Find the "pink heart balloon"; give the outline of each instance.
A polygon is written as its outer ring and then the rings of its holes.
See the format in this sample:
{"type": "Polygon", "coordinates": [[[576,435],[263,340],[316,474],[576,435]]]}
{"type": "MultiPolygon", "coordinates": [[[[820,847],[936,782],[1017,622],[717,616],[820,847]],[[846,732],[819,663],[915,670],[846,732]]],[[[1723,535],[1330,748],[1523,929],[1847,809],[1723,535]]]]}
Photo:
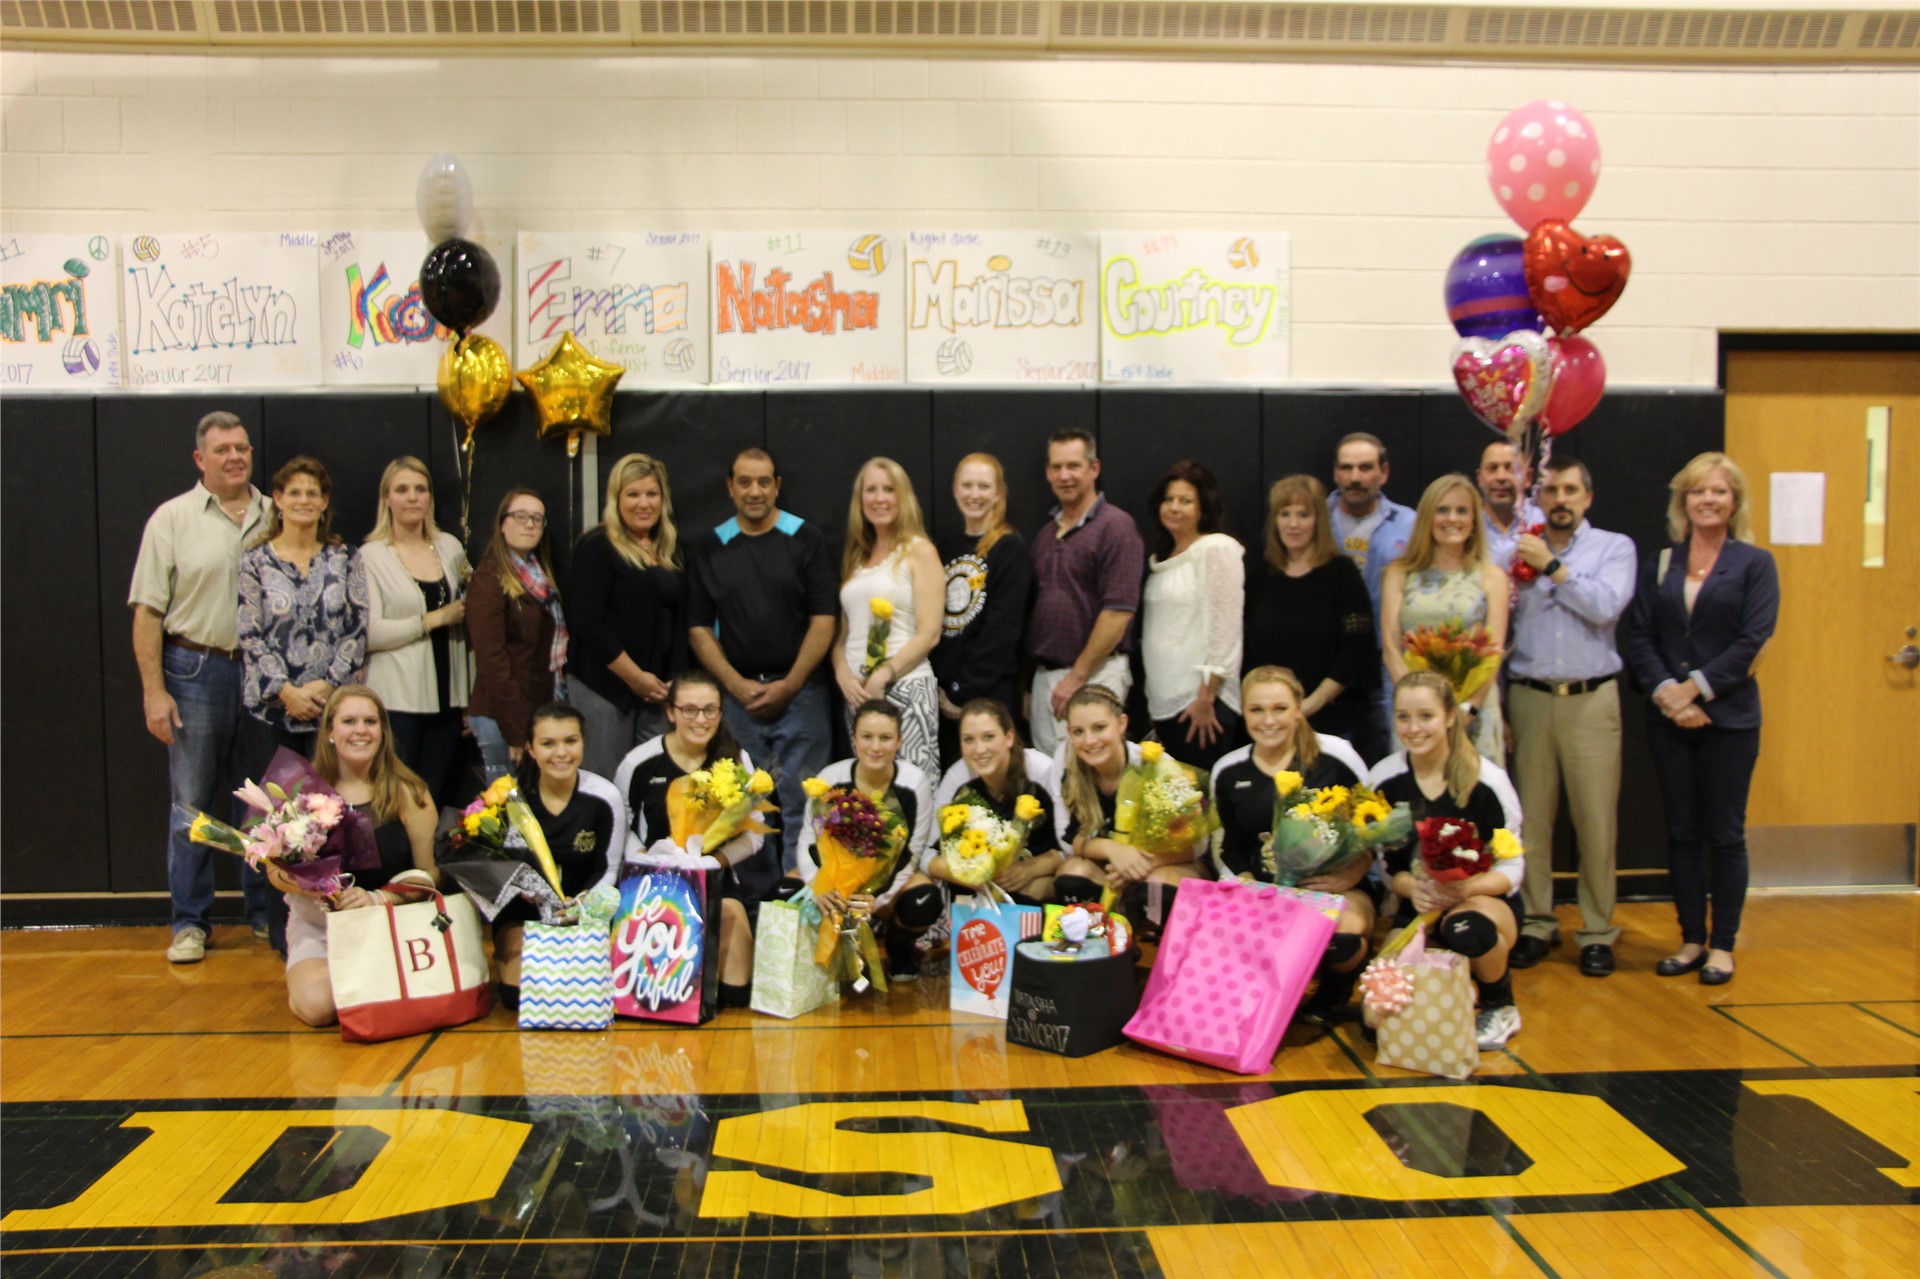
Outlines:
{"type": "Polygon", "coordinates": [[[1600,351],[1585,337],[1574,336],[1549,340],[1552,357],[1551,391],[1538,420],[1550,435],[1559,435],[1571,429],[1591,413],[1602,397],[1605,383],[1605,366],[1600,351]]]}
{"type": "Polygon", "coordinates": [[[1545,337],[1537,332],[1520,330],[1495,340],[1468,338],[1456,344],[1451,365],[1457,388],[1473,413],[1497,432],[1510,435],[1532,421],[1546,403],[1551,383],[1551,350],[1545,337]]]}

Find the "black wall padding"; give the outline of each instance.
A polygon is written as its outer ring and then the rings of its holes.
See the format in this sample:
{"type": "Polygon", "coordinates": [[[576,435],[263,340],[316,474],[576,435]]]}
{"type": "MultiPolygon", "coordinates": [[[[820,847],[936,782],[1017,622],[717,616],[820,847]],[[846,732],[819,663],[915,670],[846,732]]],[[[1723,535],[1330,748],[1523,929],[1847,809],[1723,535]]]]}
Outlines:
{"type": "Polygon", "coordinates": [[[932,511],[930,526],[938,537],[965,527],[952,498],[953,475],[961,458],[972,452],[985,452],[998,458],[1006,477],[1009,519],[1030,545],[1055,502],[1045,477],[1047,441],[1054,431],[1074,426],[1098,432],[1098,394],[1092,390],[955,389],[938,393],[933,398],[934,450],[930,492],[921,492],[921,502],[932,511]]]}
{"type": "Polygon", "coordinates": [[[732,457],[743,448],[766,446],[766,395],[761,392],[704,393],[645,392],[616,396],[612,435],[599,441],[599,500],[603,511],[611,469],[621,456],[638,451],[660,460],[667,468],[676,524],[683,547],[691,534],[707,531],[733,517],[734,509],[725,485],[732,457]]]}
{"type": "MultiPolygon", "coordinates": [[[[98,574],[98,534],[94,490],[94,402],[90,397],[9,395],[0,401],[0,433],[5,437],[4,500],[0,510],[8,569],[0,577],[0,689],[5,689],[0,731],[6,746],[4,861],[0,876],[7,892],[108,891],[111,886],[106,835],[108,784],[102,741],[101,599],[90,585],[98,574]]],[[[127,614],[123,603],[111,613],[117,624],[127,614]]]]}
{"type": "Polygon", "coordinates": [[[769,396],[766,401],[766,440],[783,473],[781,507],[819,525],[827,533],[837,571],[855,477],[861,465],[872,456],[890,456],[907,470],[924,510],[935,490],[932,459],[932,392],[923,390],[844,389],[799,391],[769,396]]]}
{"type": "Polygon", "coordinates": [[[264,490],[270,489],[273,472],[297,454],[314,456],[327,468],[332,484],[333,529],[355,546],[372,530],[378,515],[380,478],[387,464],[397,457],[412,456],[430,464],[428,400],[413,392],[396,391],[387,393],[273,395],[264,402],[266,450],[256,458],[255,483],[264,490]]]}
{"type": "Polygon", "coordinates": [[[1262,443],[1260,395],[1254,390],[1125,390],[1099,391],[1099,429],[1102,489],[1108,501],[1135,518],[1151,555],[1159,516],[1151,505],[1152,492],[1170,463],[1184,459],[1199,461],[1210,470],[1221,488],[1229,532],[1245,543],[1260,527],[1262,443]]]}
{"type": "MultiPolygon", "coordinates": [[[[141,538],[148,517],[161,502],[192,487],[200,478],[192,460],[195,425],[204,414],[217,409],[234,412],[250,427],[257,459],[264,450],[262,396],[237,392],[212,395],[105,395],[94,401],[99,563],[97,585],[100,610],[104,751],[109,799],[107,830],[113,892],[166,890],[167,750],[145,730],[141,687],[131,648],[131,614],[126,601],[141,538]]],[[[37,482],[51,492],[80,481],[65,465],[37,482]]],[[[237,859],[216,859],[216,873],[223,888],[237,885],[237,859]]],[[[49,812],[27,815],[29,820],[64,820],[66,807],[56,794],[48,794],[49,812]]],[[[9,442],[6,467],[10,473],[19,463],[9,442]]],[[[20,799],[20,791],[9,785],[9,796],[20,799]]],[[[13,850],[6,852],[11,872],[13,850]]]]}

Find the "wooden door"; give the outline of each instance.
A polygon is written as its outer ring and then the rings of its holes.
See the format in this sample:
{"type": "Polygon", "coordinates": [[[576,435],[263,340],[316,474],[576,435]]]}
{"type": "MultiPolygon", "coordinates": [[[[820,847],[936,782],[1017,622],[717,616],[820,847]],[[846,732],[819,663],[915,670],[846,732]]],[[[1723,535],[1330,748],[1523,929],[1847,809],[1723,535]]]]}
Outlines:
{"type": "Polygon", "coordinates": [[[1749,807],[1756,884],[1913,883],[1912,837],[1920,815],[1920,674],[1888,660],[1920,625],[1920,356],[1910,353],[1738,352],[1727,363],[1727,451],[1747,473],[1756,540],[1775,555],[1784,598],[1778,628],[1760,669],[1764,711],[1761,752],[1749,807]],[[1822,472],[1827,476],[1823,542],[1816,546],[1771,544],[1769,479],[1772,472],[1822,472]],[[1864,568],[1869,408],[1889,410],[1885,567],[1864,568]]]}

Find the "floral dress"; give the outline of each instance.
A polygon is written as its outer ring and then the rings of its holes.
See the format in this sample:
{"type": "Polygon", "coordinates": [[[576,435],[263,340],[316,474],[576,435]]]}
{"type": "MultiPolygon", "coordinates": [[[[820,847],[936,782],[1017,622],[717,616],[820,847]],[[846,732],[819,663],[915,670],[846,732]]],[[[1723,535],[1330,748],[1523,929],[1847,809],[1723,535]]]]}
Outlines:
{"type": "Polygon", "coordinates": [[[242,701],[255,717],[280,730],[309,733],[316,731],[316,722],[291,722],[278,695],[283,684],[303,685],[319,678],[336,688],[358,678],[367,656],[368,588],[358,551],[341,543],[320,548],[303,574],[264,542],[245,551],[239,559],[237,629],[243,661],[242,701]]]}
{"type": "MultiPolygon", "coordinates": [[[[1400,620],[1402,633],[1458,622],[1470,627],[1486,627],[1488,618],[1488,600],[1479,569],[1442,570],[1429,568],[1407,576],[1400,620]]],[[[1489,689],[1472,731],[1473,744],[1480,753],[1498,764],[1504,758],[1504,729],[1497,681],[1489,689]]]]}

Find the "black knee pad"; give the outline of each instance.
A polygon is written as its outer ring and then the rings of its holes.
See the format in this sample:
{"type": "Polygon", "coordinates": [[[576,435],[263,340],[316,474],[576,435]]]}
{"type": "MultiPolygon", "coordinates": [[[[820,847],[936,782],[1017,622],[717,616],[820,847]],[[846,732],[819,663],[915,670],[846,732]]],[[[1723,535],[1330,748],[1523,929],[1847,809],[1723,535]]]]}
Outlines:
{"type": "Polygon", "coordinates": [[[1057,903],[1064,905],[1092,903],[1098,902],[1102,895],[1102,886],[1093,879],[1078,875],[1060,875],[1054,879],[1054,898],[1057,903]]]}
{"type": "Polygon", "coordinates": [[[771,900],[783,902],[789,900],[805,887],[805,882],[795,877],[789,876],[778,881],[772,889],[771,900]]]}
{"type": "Polygon", "coordinates": [[[1486,954],[1497,945],[1499,938],[1498,930],[1490,918],[1477,912],[1462,911],[1446,918],[1440,925],[1440,935],[1446,946],[1463,957],[1472,958],[1486,954]]]}
{"type": "Polygon", "coordinates": [[[934,884],[922,884],[903,891],[895,900],[893,919],[905,929],[920,931],[932,926],[939,918],[944,904],[941,890],[934,884]]]}

